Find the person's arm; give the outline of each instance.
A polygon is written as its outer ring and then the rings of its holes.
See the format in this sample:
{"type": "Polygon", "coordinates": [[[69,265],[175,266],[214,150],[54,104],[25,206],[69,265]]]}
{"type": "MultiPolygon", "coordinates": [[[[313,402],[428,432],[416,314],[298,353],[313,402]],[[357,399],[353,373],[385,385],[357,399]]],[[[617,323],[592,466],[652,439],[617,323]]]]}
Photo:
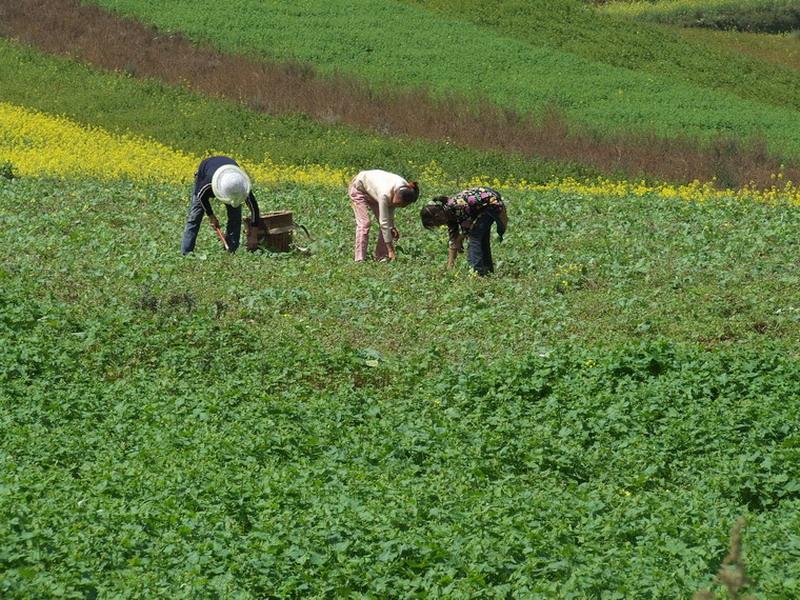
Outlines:
{"type": "Polygon", "coordinates": [[[448,268],[453,268],[455,265],[456,259],[459,253],[463,251],[463,242],[464,236],[459,235],[456,241],[452,242],[448,250],[448,268]]]}
{"type": "Polygon", "coordinates": [[[391,195],[383,195],[378,199],[379,209],[379,216],[380,234],[382,235],[387,248],[389,260],[394,260],[396,256],[394,245],[394,238],[392,232],[395,228],[394,223],[394,208],[391,204],[391,195]]]}
{"type": "Polygon", "coordinates": [[[198,192],[199,200],[210,222],[213,227],[219,227],[219,222],[212,209],[210,201],[212,194],[211,185],[209,184],[205,186],[198,192]]]}
{"type": "Polygon", "coordinates": [[[448,256],[448,262],[447,264],[448,268],[454,268],[456,260],[458,254],[463,251],[463,242],[466,236],[460,232],[459,225],[451,222],[448,226],[449,239],[448,256]]]}
{"type": "Polygon", "coordinates": [[[260,213],[258,204],[254,195],[251,190],[246,200],[247,205],[251,215],[251,223],[254,227],[260,223],[260,213]]]}
{"type": "Polygon", "coordinates": [[[497,232],[499,237],[501,241],[506,231],[508,223],[508,218],[505,206],[503,206],[496,218],[497,228],[497,232]]]}

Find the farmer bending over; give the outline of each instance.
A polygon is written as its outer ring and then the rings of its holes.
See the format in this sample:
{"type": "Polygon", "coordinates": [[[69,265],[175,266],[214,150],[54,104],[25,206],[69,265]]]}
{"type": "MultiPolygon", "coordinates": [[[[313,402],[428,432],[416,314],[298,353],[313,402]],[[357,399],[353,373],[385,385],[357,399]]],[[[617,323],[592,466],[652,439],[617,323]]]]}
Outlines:
{"type": "Polygon", "coordinates": [[[501,241],[506,229],[508,220],[506,210],[500,193],[488,187],[477,187],[462,191],[452,197],[444,196],[433,197],[432,202],[422,208],[420,214],[423,226],[428,229],[446,225],[449,231],[448,267],[453,267],[458,253],[462,252],[464,238],[469,236],[468,262],[477,273],[482,276],[494,271],[490,245],[490,231],[492,223],[497,222],[497,233],[501,241]]]}
{"type": "Polygon", "coordinates": [[[399,233],[395,226],[394,215],[396,208],[407,206],[416,201],[419,195],[417,182],[409,182],[400,176],[383,170],[366,170],[358,173],[350,182],[348,192],[356,220],[355,243],[355,262],[366,261],[369,242],[370,210],[378,219],[380,229],[374,258],[380,261],[396,259],[394,244],[399,238],[399,233]]]}
{"type": "MultiPolygon", "coordinates": [[[[250,179],[232,158],[224,156],[213,156],[202,160],[195,174],[194,185],[181,246],[182,255],[194,251],[197,235],[205,212],[213,228],[219,229],[219,222],[212,209],[210,198],[216,198],[225,204],[227,215],[226,233],[225,238],[230,252],[234,252],[240,245],[242,214],[241,204],[247,203],[250,213],[252,226],[256,226],[260,221],[259,208],[251,189],[250,179]]],[[[250,240],[247,247],[250,249],[250,240]]]]}

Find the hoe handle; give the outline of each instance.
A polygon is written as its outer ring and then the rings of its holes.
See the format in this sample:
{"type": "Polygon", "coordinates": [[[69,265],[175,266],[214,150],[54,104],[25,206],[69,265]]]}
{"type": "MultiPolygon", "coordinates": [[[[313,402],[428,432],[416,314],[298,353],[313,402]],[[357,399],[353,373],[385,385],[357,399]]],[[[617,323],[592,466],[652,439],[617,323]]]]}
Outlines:
{"type": "Polygon", "coordinates": [[[218,226],[212,226],[223,245],[225,250],[229,252],[229,247],[227,242],[223,234],[218,226]]]}

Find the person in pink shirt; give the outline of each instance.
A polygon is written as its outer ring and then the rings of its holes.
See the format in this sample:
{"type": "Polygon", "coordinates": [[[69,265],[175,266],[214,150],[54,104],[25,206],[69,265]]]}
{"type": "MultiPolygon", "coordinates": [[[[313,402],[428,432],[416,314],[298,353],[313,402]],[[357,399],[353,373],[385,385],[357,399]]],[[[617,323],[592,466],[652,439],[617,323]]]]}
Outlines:
{"type": "Polygon", "coordinates": [[[394,244],[399,238],[399,232],[395,226],[394,215],[396,208],[408,206],[417,200],[419,193],[417,182],[410,182],[398,175],[378,169],[361,171],[350,182],[348,191],[356,222],[354,256],[356,262],[366,261],[369,242],[369,232],[371,224],[370,211],[377,217],[380,229],[375,254],[375,260],[394,260],[396,256],[394,244]]]}

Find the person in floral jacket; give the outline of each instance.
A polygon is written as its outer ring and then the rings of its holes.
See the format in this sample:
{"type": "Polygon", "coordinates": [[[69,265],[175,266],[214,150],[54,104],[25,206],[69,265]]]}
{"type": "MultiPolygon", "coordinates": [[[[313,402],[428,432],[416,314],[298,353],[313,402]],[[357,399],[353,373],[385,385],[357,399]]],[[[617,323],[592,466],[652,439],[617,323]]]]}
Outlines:
{"type": "Polygon", "coordinates": [[[420,214],[423,226],[428,229],[446,225],[449,231],[448,267],[453,267],[458,253],[462,252],[464,238],[469,238],[467,257],[470,266],[481,276],[494,271],[490,242],[490,230],[493,223],[497,223],[497,233],[501,241],[507,227],[508,220],[505,206],[499,192],[488,187],[475,187],[460,192],[451,197],[445,196],[434,197],[430,203],[422,208],[420,214]]]}

